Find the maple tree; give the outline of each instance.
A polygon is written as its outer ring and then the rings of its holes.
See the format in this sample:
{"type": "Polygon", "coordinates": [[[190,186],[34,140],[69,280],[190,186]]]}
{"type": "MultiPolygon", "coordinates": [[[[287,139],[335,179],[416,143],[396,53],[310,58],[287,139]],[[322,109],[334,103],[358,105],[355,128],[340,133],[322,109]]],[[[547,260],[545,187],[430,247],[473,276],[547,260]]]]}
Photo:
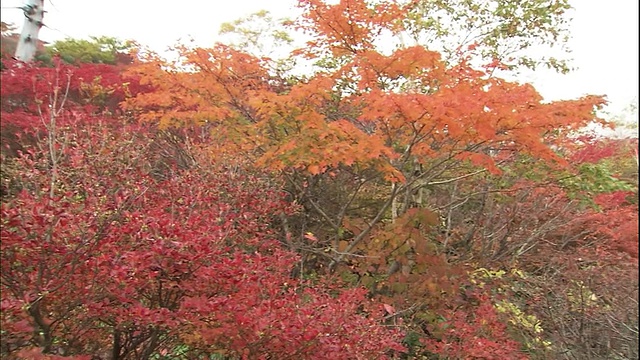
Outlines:
{"type": "MultiPolygon", "coordinates": [[[[182,49],[183,61],[172,65],[151,57],[133,72],[156,89],[127,101],[127,108],[140,111],[140,118],[166,126],[194,123],[214,124],[219,142],[214,146],[221,151],[244,151],[260,165],[273,171],[284,171],[290,182],[291,192],[299,194],[297,199],[331,226],[333,244],[339,239],[342,224],[365,187],[393,184],[368,221],[370,225],[350,243],[347,254],[392,210],[394,218],[409,209],[411,193],[429,184],[440,184],[487,171],[500,173],[499,165],[518,152],[555,165],[566,166],[566,161],[552,150],[553,138],[594,120],[593,109],[603,104],[602,98],[588,97],[579,100],[545,103],[531,86],[506,82],[473,68],[465,62],[449,66],[440,59],[440,55],[421,46],[401,47],[390,54],[384,54],[374,42],[380,32],[399,33],[407,8],[393,3],[370,5],[363,1],[343,1],[332,6],[319,1],[302,1],[300,6],[305,13],[297,25],[312,37],[305,48],[294,52],[292,56],[320,59],[329,56],[334,59],[332,66],[322,66],[313,75],[292,84],[269,73],[268,58],[259,58],[221,44],[211,49],[182,49]],[[338,196],[346,200],[333,208],[324,207],[316,193],[324,190],[313,185],[347,177],[338,196]]],[[[345,257],[340,255],[332,263],[340,263],[345,257]]]]}

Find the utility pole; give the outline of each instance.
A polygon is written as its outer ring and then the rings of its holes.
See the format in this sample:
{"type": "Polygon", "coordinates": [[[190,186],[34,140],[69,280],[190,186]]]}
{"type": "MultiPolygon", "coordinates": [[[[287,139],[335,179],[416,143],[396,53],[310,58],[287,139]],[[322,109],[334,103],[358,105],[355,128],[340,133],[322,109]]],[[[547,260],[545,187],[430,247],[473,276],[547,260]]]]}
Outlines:
{"type": "Polygon", "coordinates": [[[15,56],[16,59],[25,62],[29,62],[33,60],[37,49],[38,41],[38,36],[40,29],[43,25],[44,9],[44,0],[27,0],[27,4],[22,7],[25,16],[25,20],[18,44],[17,45],[15,56]]]}

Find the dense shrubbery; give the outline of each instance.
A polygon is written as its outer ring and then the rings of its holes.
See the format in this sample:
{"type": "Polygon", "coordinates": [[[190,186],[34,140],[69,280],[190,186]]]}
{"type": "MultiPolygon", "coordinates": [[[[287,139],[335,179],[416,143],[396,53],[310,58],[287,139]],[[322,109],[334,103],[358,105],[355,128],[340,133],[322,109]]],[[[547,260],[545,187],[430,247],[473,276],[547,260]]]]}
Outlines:
{"type": "MultiPolygon", "coordinates": [[[[188,358],[209,354],[255,358],[268,354],[277,358],[342,358],[355,351],[363,358],[377,358],[401,349],[397,330],[379,325],[382,307],[366,298],[364,289],[343,289],[322,281],[314,283],[290,277],[298,255],[286,248],[281,234],[271,224],[297,211],[285,202],[276,182],[258,172],[212,160],[196,145],[187,149],[185,145],[161,140],[169,136],[151,126],[128,125],[113,118],[99,118],[84,113],[85,119],[55,127],[56,136],[46,136],[24,147],[19,157],[3,157],[3,180],[7,181],[2,206],[2,353],[37,359],[34,351],[68,356],[85,354],[108,358],[150,358],[154,354],[170,355],[177,352],[188,358]]],[[[48,123],[46,133],[55,129],[48,123]]]]}

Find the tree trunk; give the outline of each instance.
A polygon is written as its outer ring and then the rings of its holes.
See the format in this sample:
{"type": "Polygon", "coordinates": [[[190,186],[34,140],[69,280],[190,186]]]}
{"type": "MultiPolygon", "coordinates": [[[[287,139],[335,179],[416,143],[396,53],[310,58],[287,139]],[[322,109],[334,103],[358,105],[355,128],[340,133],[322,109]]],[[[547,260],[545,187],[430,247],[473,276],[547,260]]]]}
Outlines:
{"type": "Polygon", "coordinates": [[[19,41],[17,45],[15,56],[16,59],[25,62],[31,62],[35,56],[38,42],[38,35],[40,30],[43,25],[44,9],[44,0],[27,0],[27,2],[24,6],[23,9],[25,16],[25,20],[19,41]]]}

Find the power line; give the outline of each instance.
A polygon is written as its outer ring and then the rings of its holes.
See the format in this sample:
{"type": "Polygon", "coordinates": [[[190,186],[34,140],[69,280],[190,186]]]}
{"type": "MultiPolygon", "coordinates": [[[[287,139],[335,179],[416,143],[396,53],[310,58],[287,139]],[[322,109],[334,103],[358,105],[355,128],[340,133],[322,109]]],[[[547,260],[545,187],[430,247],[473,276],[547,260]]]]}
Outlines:
{"type": "Polygon", "coordinates": [[[53,1],[49,0],[50,5],[52,6],[55,11],[60,12],[58,8],[54,5],[53,1]]]}
{"type": "Polygon", "coordinates": [[[45,27],[49,29],[59,33],[63,35],[67,38],[73,38],[73,36],[71,36],[68,34],[56,28],[53,28],[45,24],[43,24],[43,27],[45,27]]]}

